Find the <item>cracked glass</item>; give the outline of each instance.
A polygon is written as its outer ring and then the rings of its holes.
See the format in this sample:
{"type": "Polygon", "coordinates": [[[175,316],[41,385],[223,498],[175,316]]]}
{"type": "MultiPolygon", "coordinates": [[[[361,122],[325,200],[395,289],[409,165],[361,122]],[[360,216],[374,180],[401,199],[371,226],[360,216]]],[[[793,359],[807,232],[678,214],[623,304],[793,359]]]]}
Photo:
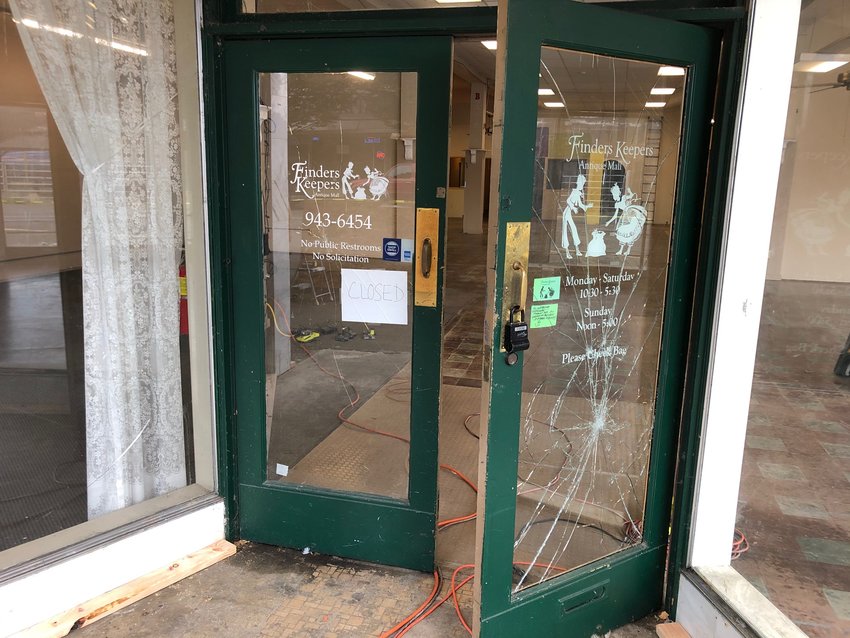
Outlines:
{"type": "Polygon", "coordinates": [[[260,152],[265,292],[267,481],[406,499],[408,494],[413,303],[413,255],[417,73],[351,71],[343,73],[275,73],[259,75],[260,152]]]}
{"type": "Polygon", "coordinates": [[[531,348],[524,355],[519,448],[514,555],[514,591],[522,590],[641,542],[652,440],[665,294],[670,254],[686,69],[543,46],[541,56],[526,318],[529,324],[531,348]]]}

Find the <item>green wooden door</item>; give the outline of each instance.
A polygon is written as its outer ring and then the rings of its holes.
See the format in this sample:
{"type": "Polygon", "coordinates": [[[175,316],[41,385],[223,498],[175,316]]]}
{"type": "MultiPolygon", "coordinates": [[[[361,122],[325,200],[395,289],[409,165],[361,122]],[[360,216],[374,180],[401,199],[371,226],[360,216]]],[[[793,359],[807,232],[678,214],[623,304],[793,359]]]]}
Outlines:
{"type": "Polygon", "coordinates": [[[437,441],[442,272],[452,39],[445,37],[238,40],[223,43],[225,224],[228,240],[225,268],[229,268],[224,297],[233,360],[234,398],[236,500],[234,510],[240,538],[425,570],[433,570],[437,497],[437,441]]]}
{"type": "Polygon", "coordinates": [[[490,237],[496,258],[489,283],[489,354],[482,409],[486,446],[478,547],[476,629],[483,636],[591,636],[643,616],[662,604],[677,447],[711,114],[717,44],[705,28],[561,0],[508,0],[500,5],[494,166],[498,167],[498,218],[490,237]],[[510,353],[503,336],[514,306],[524,311],[531,348],[510,353]]]}

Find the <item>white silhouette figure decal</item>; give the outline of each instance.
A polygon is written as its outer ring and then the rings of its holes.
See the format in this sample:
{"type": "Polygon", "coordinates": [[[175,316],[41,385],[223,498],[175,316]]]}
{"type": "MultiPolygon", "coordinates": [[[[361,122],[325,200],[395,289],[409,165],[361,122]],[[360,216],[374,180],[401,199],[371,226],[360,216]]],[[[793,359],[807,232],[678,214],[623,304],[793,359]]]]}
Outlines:
{"type": "Polygon", "coordinates": [[[640,235],[646,222],[646,210],[642,206],[634,205],[630,205],[620,219],[616,232],[616,236],[621,246],[616,254],[620,255],[624,254],[628,256],[634,243],[640,235]]]}
{"type": "Polygon", "coordinates": [[[575,223],[573,220],[573,214],[578,214],[580,210],[586,211],[593,206],[593,203],[584,203],[583,190],[587,178],[583,175],[578,175],[575,186],[567,199],[563,214],[562,233],[561,244],[566,253],[564,258],[571,259],[569,238],[571,234],[577,257],[583,255],[579,249],[580,241],[575,223]]]}
{"type": "Polygon", "coordinates": [[[615,209],[614,214],[610,220],[605,225],[607,226],[619,218],[636,196],[628,187],[625,195],[623,195],[619,185],[615,183],[611,188],[610,191],[615,202],[615,209]]]}
{"type": "Polygon", "coordinates": [[[592,230],[592,238],[588,244],[585,255],[589,257],[600,257],[606,255],[606,245],[604,240],[605,232],[599,229],[592,230]]]}
{"type": "MultiPolygon", "coordinates": [[[[354,164],[353,162],[349,161],[347,166],[342,175],[342,190],[346,199],[353,198],[355,197],[351,184],[351,180],[359,178],[359,174],[354,174],[353,170],[354,164]]],[[[363,198],[365,200],[365,193],[363,198]]]]}
{"type": "Polygon", "coordinates": [[[366,186],[368,187],[369,191],[372,196],[372,200],[378,200],[386,194],[389,184],[389,180],[377,169],[371,169],[367,166],[363,168],[367,176],[366,186]]]}

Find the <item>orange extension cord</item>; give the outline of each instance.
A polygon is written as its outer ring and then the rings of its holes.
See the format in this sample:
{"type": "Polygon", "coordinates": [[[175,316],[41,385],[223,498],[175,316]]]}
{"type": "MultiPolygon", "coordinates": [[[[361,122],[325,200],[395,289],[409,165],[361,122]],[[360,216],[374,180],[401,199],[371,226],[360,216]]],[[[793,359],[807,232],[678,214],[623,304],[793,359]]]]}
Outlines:
{"type": "MultiPolygon", "coordinates": [[[[457,616],[464,629],[472,636],[472,630],[460,608],[457,592],[475,578],[473,574],[456,583],[457,576],[463,569],[475,568],[475,564],[464,564],[455,569],[451,578],[449,592],[430,608],[427,607],[436,599],[440,585],[439,573],[435,570],[434,575],[434,585],[430,594],[419,607],[393,627],[381,634],[379,638],[389,638],[398,632],[395,638],[400,638],[444,604],[451,598],[457,616]]],[[[325,369],[308,349],[303,344],[296,342],[313,362],[324,374],[348,384],[355,393],[355,397],[338,412],[338,418],[344,423],[366,432],[398,440],[409,445],[411,440],[402,436],[364,426],[349,419],[344,414],[347,409],[357,405],[361,398],[355,386],[342,375],[325,369]]],[[[438,521],[437,528],[441,530],[453,525],[471,521],[476,518],[476,511],[467,515],[438,521]]],[[[451,473],[468,485],[476,494],[479,490],[474,482],[457,469],[446,464],[440,464],[440,468],[451,473]]],[[[514,565],[523,566],[542,567],[565,573],[566,569],[545,564],[516,561],[514,565]]],[[[293,336],[282,331],[278,325],[276,314],[270,304],[265,304],[271,312],[275,327],[280,334],[289,338],[293,336]]],[[[275,304],[287,322],[287,327],[291,330],[286,314],[276,300],[275,304]]]]}
{"type": "MultiPolygon", "coordinates": [[[[456,576],[460,570],[475,566],[468,563],[457,568],[453,574],[449,593],[420,617],[416,618],[437,597],[440,584],[439,572],[434,572],[434,586],[430,595],[418,608],[392,628],[381,634],[381,638],[387,638],[403,627],[406,627],[395,638],[400,638],[414,626],[426,618],[450,598],[452,598],[456,613],[462,625],[471,634],[472,630],[462,614],[456,593],[474,577],[470,575],[458,584],[455,584],[456,576]],[[409,623],[414,617],[416,622],[409,623]]],[[[355,395],[337,414],[341,422],[366,432],[394,439],[410,445],[410,440],[405,437],[362,425],[345,416],[345,412],[359,403],[361,398],[355,386],[340,373],[335,373],[324,368],[308,348],[296,341],[299,346],[317,367],[321,371],[326,375],[341,381],[352,389],[355,395]]],[[[280,327],[277,320],[277,314],[270,304],[265,304],[270,311],[276,330],[285,337],[292,338],[293,336],[286,312],[275,299],[275,305],[285,319],[289,333],[284,332],[280,327]]],[[[437,528],[441,530],[453,525],[470,521],[476,519],[476,512],[436,522],[437,528]]],[[[456,468],[446,464],[440,464],[440,468],[454,475],[465,483],[477,494],[478,489],[475,483],[456,468]]]]}

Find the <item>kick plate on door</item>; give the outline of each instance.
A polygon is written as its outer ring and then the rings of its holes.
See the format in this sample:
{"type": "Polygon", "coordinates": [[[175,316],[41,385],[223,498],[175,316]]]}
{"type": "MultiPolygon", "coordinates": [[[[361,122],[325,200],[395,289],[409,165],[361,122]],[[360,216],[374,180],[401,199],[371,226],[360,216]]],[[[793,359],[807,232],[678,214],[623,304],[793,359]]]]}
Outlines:
{"type": "Polygon", "coordinates": [[[439,208],[417,208],[415,255],[415,306],[436,307],[437,303],[437,287],[438,273],[437,269],[439,246],[439,208]]]}

